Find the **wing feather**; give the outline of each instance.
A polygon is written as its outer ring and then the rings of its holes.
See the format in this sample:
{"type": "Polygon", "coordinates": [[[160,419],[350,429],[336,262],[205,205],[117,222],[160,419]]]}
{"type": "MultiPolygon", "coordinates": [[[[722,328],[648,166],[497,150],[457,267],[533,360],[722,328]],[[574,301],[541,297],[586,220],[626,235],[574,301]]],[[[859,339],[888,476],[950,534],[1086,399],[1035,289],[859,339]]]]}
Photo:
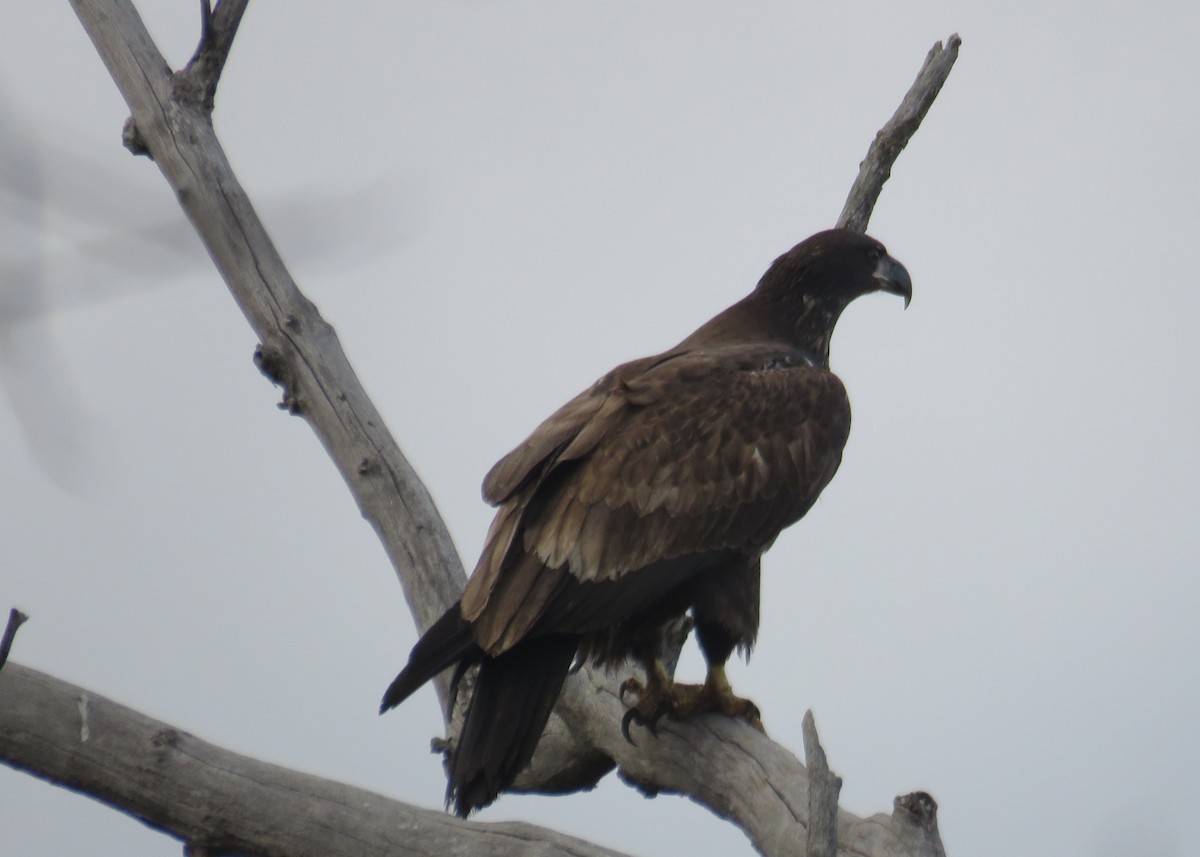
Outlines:
{"type": "Polygon", "coordinates": [[[604,403],[603,438],[587,442],[588,451],[573,461],[572,470],[552,489],[589,509],[597,505],[633,512],[624,530],[594,524],[590,515],[577,532],[558,527],[555,539],[526,537],[524,545],[553,567],[567,559],[569,570],[581,580],[608,580],[657,560],[691,552],[729,548],[753,548],[762,528],[736,510],[767,503],[759,512],[779,511],[766,517],[784,525],[804,514],[836,469],[849,428],[849,409],[841,382],[826,370],[816,368],[784,346],[741,346],[679,355],[625,381],[604,403]],[[568,545],[571,538],[586,539],[591,548],[577,551],[568,545]]]}
{"type": "Polygon", "coordinates": [[[661,560],[717,550],[760,551],[809,508],[837,468],[849,428],[849,406],[839,379],[785,345],[732,346],[672,354],[621,366],[558,411],[490,472],[484,484],[485,498],[502,505],[462,602],[464,618],[487,624],[479,643],[494,654],[516,643],[539,617],[566,571],[580,581],[606,582],[661,560]]]}
{"type": "Polygon", "coordinates": [[[495,506],[508,501],[548,463],[556,459],[560,450],[578,437],[579,433],[593,421],[593,417],[602,409],[608,396],[598,383],[563,406],[539,426],[524,442],[494,465],[484,479],[482,491],[485,500],[495,506]]]}

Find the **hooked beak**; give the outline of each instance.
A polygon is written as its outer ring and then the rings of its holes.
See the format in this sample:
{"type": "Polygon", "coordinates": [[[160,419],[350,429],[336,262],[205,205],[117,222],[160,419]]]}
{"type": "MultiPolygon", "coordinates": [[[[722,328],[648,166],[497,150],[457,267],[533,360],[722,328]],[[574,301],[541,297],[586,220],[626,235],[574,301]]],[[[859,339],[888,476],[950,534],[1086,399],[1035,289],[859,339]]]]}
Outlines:
{"type": "Polygon", "coordinates": [[[905,308],[907,308],[912,299],[912,285],[910,277],[905,267],[889,255],[884,255],[879,260],[873,273],[874,278],[878,281],[881,290],[905,297],[905,308]]]}

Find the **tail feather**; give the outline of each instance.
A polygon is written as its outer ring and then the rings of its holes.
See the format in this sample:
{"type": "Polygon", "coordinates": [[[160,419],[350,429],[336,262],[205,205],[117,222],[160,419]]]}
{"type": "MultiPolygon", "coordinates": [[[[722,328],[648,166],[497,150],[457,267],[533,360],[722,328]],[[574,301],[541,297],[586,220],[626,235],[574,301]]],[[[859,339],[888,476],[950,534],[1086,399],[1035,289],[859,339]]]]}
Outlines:
{"type": "Polygon", "coordinates": [[[434,623],[413,648],[408,663],[385,692],[380,709],[382,713],[400,704],[426,682],[447,668],[456,664],[468,665],[483,654],[476,643],[469,624],[463,620],[459,606],[457,603],[434,623]]]}
{"type": "Polygon", "coordinates": [[[551,635],[524,641],[497,657],[483,657],[473,696],[459,741],[451,759],[447,801],[461,817],[492,803],[501,791],[509,787],[533,755],[578,648],[578,637],[551,635]]]}

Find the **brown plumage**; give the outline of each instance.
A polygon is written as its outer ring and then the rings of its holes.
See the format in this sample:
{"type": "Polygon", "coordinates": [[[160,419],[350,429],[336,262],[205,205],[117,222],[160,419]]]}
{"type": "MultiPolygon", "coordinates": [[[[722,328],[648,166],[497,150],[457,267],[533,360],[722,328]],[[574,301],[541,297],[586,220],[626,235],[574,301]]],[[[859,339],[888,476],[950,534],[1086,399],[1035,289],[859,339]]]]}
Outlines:
{"type": "Polygon", "coordinates": [[[653,726],[660,716],[685,717],[706,709],[757,720],[757,708],[730,692],[722,667],[734,648],[750,648],[758,631],[759,559],[781,530],[806,514],[840,463],[851,420],[844,386],[828,369],[829,341],[840,312],[856,297],[880,289],[912,297],[908,273],[872,238],[845,230],[830,230],[811,237],[774,261],[753,292],[664,353],[622,364],[554,413],[486,475],[483,498],[499,508],[463,597],[416,643],[408,664],[385,693],[382,710],[394,706],[443,669],[481,664],[463,732],[451,757],[447,798],[461,816],[492,802],[529,761],[574,658],[612,665],[632,656],[646,664],[648,682],[625,682],[638,698],[625,720],[653,726]],[[703,687],[674,685],[658,661],[662,625],[690,611],[710,672],[703,687]]]}

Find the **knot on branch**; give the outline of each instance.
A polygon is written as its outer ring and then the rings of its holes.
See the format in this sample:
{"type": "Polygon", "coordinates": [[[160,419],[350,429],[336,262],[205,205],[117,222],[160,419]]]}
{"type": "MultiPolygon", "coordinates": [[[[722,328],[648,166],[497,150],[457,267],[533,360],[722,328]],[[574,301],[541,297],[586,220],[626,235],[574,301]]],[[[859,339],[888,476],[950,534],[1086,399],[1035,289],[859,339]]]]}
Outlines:
{"type": "Polygon", "coordinates": [[[173,747],[177,745],[180,739],[180,735],[177,729],[171,728],[167,728],[156,731],[151,738],[151,743],[156,747],[173,747]]]}
{"type": "Polygon", "coordinates": [[[134,122],[133,117],[128,117],[125,122],[122,131],[122,145],[135,156],[145,156],[152,160],[154,159],[144,138],[134,122]]]}
{"type": "Polygon", "coordinates": [[[625,767],[617,767],[617,776],[624,783],[634,789],[647,798],[656,798],[663,790],[662,784],[649,778],[637,776],[625,767]]]}
{"type": "Polygon", "coordinates": [[[303,411],[302,402],[295,392],[295,383],[294,374],[287,358],[282,349],[270,343],[262,343],[256,348],[253,359],[255,364],[262,374],[283,390],[283,395],[278,407],[293,415],[300,415],[303,411]]]}
{"type": "Polygon", "coordinates": [[[946,853],[940,837],[937,821],[937,803],[929,793],[922,791],[917,791],[895,798],[892,819],[894,828],[899,835],[910,842],[913,853],[927,854],[933,857],[946,857],[946,853]]]}
{"type": "Polygon", "coordinates": [[[917,826],[927,831],[937,831],[937,802],[929,793],[922,791],[917,791],[895,798],[893,817],[917,826]]]}

